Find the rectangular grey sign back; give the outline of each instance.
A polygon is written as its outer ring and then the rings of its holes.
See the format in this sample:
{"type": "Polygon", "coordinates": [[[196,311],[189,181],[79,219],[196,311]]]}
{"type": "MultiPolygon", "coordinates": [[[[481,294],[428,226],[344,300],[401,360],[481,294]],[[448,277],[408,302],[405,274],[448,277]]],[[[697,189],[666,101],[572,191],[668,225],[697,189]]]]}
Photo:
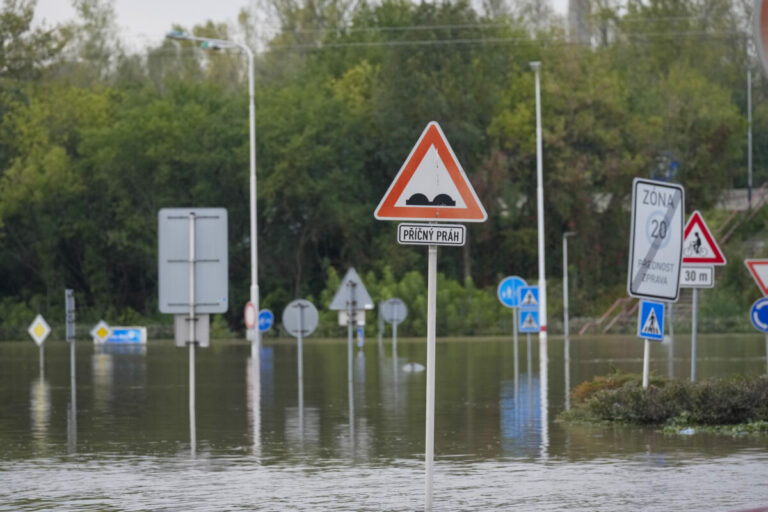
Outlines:
{"type": "Polygon", "coordinates": [[[188,314],[190,309],[189,286],[190,213],[194,213],[195,219],[195,312],[199,314],[224,313],[228,310],[228,241],[227,212],[225,208],[163,208],[158,213],[158,275],[159,309],[161,313],[176,314],[188,314]]]}

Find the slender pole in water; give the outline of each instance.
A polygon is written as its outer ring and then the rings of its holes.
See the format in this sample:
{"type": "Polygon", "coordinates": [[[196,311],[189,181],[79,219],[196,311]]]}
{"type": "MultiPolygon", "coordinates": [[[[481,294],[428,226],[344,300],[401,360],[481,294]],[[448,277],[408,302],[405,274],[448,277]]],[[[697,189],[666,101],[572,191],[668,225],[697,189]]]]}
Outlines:
{"type": "Polygon", "coordinates": [[[669,317],[668,317],[670,337],[669,341],[668,354],[668,378],[674,378],[674,327],[673,329],[674,324],[673,311],[674,303],[670,302],[668,305],[669,317]]]}
{"type": "Polygon", "coordinates": [[[76,449],[77,437],[77,416],[76,393],[76,374],[75,351],[75,343],[73,339],[70,345],[70,373],[71,377],[70,381],[71,391],[70,413],[69,448],[71,453],[74,453],[76,449]]]}
{"type": "Polygon", "coordinates": [[[514,343],[514,379],[515,391],[517,391],[518,382],[519,376],[519,355],[518,332],[518,318],[517,320],[518,312],[518,308],[513,308],[513,327],[514,333],[513,337],[514,343]]]}
{"type": "Polygon", "coordinates": [[[189,370],[189,410],[190,432],[190,444],[192,456],[196,451],[196,430],[195,397],[195,291],[195,214],[190,211],[189,218],[189,316],[188,320],[189,370]]]}
{"type": "Polygon", "coordinates": [[[349,418],[350,443],[354,449],[355,438],[354,431],[354,401],[353,378],[353,365],[352,361],[353,343],[353,327],[355,311],[355,283],[351,281],[346,285],[349,287],[347,307],[348,345],[348,386],[349,418]]]}
{"type": "Polygon", "coordinates": [[[426,426],[425,461],[426,470],[425,485],[425,511],[432,511],[432,491],[434,448],[434,419],[435,397],[435,373],[436,329],[436,283],[437,245],[428,245],[428,293],[427,316],[427,379],[426,402],[426,426]]]}
{"type": "Polygon", "coordinates": [[[527,371],[529,378],[530,379],[532,368],[532,362],[531,339],[531,334],[527,332],[527,371]]]}
{"type": "Polygon", "coordinates": [[[298,344],[297,349],[298,369],[297,367],[298,375],[299,420],[299,426],[300,438],[303,442],[303,362],[303,343],[304,321],[304,317],[303,313],[304,309],[303,304],[299,304],[299,332],[297,338],[298,344]]]}
{"type": "Polygon", "coordinates": [[[571,408],[570,397],[570,342],[569,337],[565,337],[564,353],[565,377],[565,408],[568,412],[571,408]]]}
{"type": "Polygon", "coordinates": [[[692,324],[691,347],[691,381],[696,382],[696,367],[697,345],[697,320],[698,298],[698,288],[693,288],[692,301],[692,324]]]}
{"type": "Polygon", "coordinates": [[[43,344],[40,344],[39,349],[39,357],[40,375],[41,379],[44,378],[44,351],[43,344]]]}
{"type": "Polygon", "coordinates": [[[546,351],[547,343],[547,300],[545,270],[545,243],[543,175],[542,135],[541,114],[540,77],[541,62],[530,62],[529,64],[535,75],[536,119],[537,153],[537,215],[538,237],[538,259],[539,315],[540,332],[539,336],[540,354],[546,351]]]}
{"type": "Polygon", "coordinates": [[[649,374],[650,345],[649,339],[644,339],[644,351],[643,368],[642,385],[645,390],[648,386],[649,374]]]}

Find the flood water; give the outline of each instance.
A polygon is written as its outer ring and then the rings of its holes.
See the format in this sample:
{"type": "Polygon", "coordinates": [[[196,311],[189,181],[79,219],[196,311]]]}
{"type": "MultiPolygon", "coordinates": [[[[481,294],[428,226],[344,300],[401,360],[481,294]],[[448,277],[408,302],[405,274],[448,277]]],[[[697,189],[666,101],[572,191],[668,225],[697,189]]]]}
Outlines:
{"type": "MultiPolygon", "coordinates": [[[[367,340],[363,350],[354,349],[353,384],[348,386],[346,340],[305,340],[303,393],[300,397],[297,375],[297,348],[291,340],[266,341],[255,359],[247,341],[213,341],[211,348],[196,350],[196,441],[190,439],[187,350],[154,339],[143,350],[120,346],[100,349],[87,342],[78,341],[75,402],[70,389],[69,348],[65,342],[47,342],[41,374],[37,347],[30,341],[0,343],[0,510],[369,510],[406,511],[424,508],[425,371],[406,371],[406,362],[426,363],[426,345],[420,340],[399,339],[395,361],[391,341],[367,340]]],[[[738,510],[768,505],[768,438],[701,435],[665,435],[653,428],[563,425],[555,418],[567,405],[567,389],[615,367],[636,373],[642,370],[643,342],[635,337],[572,337],[567,358],[563,338],[549,338],[545,385],[542,386],[538,341],[534,336],[529,353],[525,335],[520,336],[517,373],[512,338],[437,339],[434,510],[738,510]]],[[[697,378],[765,374],[768,368],[764,336],[699,336],[697,378]]],[[[677,335],[673,344],[653,344],[651,371],[686,379],[690,374],[690,340],[677,335]]]]}

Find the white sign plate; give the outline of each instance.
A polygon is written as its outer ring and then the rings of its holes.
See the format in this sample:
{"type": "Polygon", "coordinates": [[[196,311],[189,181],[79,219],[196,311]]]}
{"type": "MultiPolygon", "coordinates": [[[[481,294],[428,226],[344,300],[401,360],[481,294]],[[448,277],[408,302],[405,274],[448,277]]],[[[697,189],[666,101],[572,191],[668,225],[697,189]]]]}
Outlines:
{"type": "Polygon", "coordinates": [[[463,225],[448,225],[402,223],[398,225],[398,243],[405,245],[430,245],[453,246],[464,246],[466,237],[466,227],[463,225]]]}
{"type": "Polygon", "coordinates": [[[680,284],[680,288],[714,288],[714,266],[694,266],[684,265],[682,268],[680,284]]]}
{"type": "Polygon", "coordinates": [[[679,185],[645,179],[635,178],[633,182],[632,217],[627,290],[630,296],[641,298],[648,298],[674,302],[678,300],[682,256],[684,197],[684,189],[679,185]]]}

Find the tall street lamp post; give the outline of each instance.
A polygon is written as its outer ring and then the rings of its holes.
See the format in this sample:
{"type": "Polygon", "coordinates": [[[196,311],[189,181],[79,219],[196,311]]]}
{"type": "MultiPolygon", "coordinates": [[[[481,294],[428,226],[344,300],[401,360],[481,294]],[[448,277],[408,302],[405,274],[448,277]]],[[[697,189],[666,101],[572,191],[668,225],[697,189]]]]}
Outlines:
{"type": "Polygon", "coordinates": [[[530,62],[530,66],[535,74],[536,120],[537,158],[537,207],[538,229],[538,267],[539,289],[539,301],[540,345],[545,351],[547,342],[547,300],[545,270],[544,217],[544,212],[542,144],[542,136],[540,98],[540,76],[541,62],[530,62]]]}
{"type": "MultiPolygon", "coordinates": [[[[246,54],[248,62],[249,109],[250,173],[250,230],[251,252],[251,276],[250,301],[254,306],[257,316],[260,310],[259,305],[259,292],[257,274],[257,212],[256,189],[256,162],[255,129],[254,80],[254,55],[250,48],[244,44],[226,40],[194,36],[181,31],[173,31],[167,34],[168,39],[195,41],[201,42],[202,48],[213,50],[229,48],[238,48],[246,54]]],[[[257,350],[260,343],[260,332],[258,328],[258,321],[255,326],[249,330],[248,338],[252,340],[252,353],[257,350]]]]}

